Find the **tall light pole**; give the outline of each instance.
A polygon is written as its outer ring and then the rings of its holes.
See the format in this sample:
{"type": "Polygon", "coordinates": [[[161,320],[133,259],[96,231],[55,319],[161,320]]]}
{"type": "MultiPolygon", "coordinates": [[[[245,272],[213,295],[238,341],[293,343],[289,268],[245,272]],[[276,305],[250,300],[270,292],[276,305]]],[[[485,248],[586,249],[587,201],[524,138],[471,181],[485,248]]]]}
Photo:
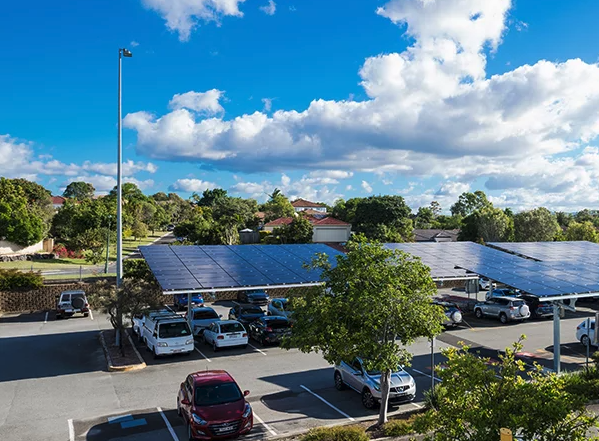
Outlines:
{"type": "Polygon", "coordinates": [[[116,268],[117,275],[116,279],[117,287],[121,287],[123,273],[122,254],[122,166],[122,130],[121,99],[121,85],[122,57],[132,57],[132,53],[127,49],[123,48],[119,48],[118,84],[118,148],[117,171],[117,270],[116,268]]]}

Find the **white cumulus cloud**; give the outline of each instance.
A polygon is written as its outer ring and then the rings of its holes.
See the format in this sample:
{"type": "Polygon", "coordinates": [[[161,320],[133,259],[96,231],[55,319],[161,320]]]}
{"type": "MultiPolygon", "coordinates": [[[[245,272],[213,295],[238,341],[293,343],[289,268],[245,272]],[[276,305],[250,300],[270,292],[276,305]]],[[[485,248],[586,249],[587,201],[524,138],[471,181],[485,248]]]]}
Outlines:
{"type": "Polygon", "coordinates": [[[240,17],[243,15],[238,6],[246,0],[141,0],[144,6],[155,11],[166,21],[166,25],[169,30],[178,33],[180,42],[189,40],[191,33],[198,24],[198,21],[209,22],[213,21],[218,23],[222,17],[229,16],[235,16],[240,17]]]}
{"type": "Polygon", "coordinates": [[[181,94],[175,94],[169,103],[169,107],[174,110],[183,109],[187,109],[208,115],[214,115],[224,112],[224,109],[220,103],[220,101],[223,96],[224,92],[216,89],[212,89],[205,92],[197,92],[191,91],[181,94]]]}
{"type": "Polygon", "coordinates": [[[372,193],[373,189],[372,186],[367,182],[368,181],[362,180],[361,185],[362,189],[367,193],[372,193]]]}
{"type": "Polygon", "coordinates": [[[205,181],[200,179],[184,178],[186,179],[179,179],[172,184],[169,188],[172,191],[192,192],[201,193],[208,189],[213,189],[218,187],[218,185],[212,182],[205,181]]]}
{"type": "Polygon", "coordinates": [[[259,9],[266,14],[271,16],[275,14],[276,10],[276,4],[273,0],[269,0],[267,5],[261,6],[259,9]]]}

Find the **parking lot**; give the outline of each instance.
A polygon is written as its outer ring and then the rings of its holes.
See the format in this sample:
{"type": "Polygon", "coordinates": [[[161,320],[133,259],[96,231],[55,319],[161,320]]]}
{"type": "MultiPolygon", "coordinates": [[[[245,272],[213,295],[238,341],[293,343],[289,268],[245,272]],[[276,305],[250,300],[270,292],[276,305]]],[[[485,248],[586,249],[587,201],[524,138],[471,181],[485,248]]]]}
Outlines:
{"type": "MultiPolygon", "coordinates": [[[[198,341],[193,355],[156,359],[141,347],[140,352],[148,366],[145,370],[123,373],[107,373],[104,356],[98,340],[98,330],[110,328],[106,317],[96,313],[93,318],[76,317],[55,322],[53,312],[0,316],[0,351],[3,355],[0,367],[0,440],[40,439],[47,440],[186,440],[185,428],[175,412],[176,394],[180,383],[190,372],[207,369],[223,369],[231,373],[242,388],[252,391],[248,398],[254,410],[256,427],[248,437],[257,439],[294,433],[311,427],[359,420],[376,416],[377,410],[369,411],[362,407],[359,394],[349,390],[340,392],[334,388],[332,367],[318,354],[304,354],[296,350],[287,351],[277,347],[263,347],[252,340],[246,349],[229,349],[216,352],[198,341]]],[[[524,334],[528,336],[523,351],[551,364],[552,350],[552,320],[547,320],[501,325],[498,321],[477,319],[468,315],[464,326],[447,331],[437,339],[435,361],[441,363],[440,349],[463,341],[472,347],[488,351],[491,356],[524,334]]],[[[418,394],[416,401],[391,408],[392,412],[412,410],[421,405],[423,393],[431,384],[430,343],[423,339],[409,348],[414,355],[412,366],[407,368],[417,382],[418,394]]],[[[562,321],[563,367],[571,370],[584,363],[584,348],[575,339],[574,330],[582,318],[591,315],[591,309],[582,308],[578,313],[571,313],[562,321]]],[[[229,307],[225,303],[214,306],[225,318],[229,307]]]]}

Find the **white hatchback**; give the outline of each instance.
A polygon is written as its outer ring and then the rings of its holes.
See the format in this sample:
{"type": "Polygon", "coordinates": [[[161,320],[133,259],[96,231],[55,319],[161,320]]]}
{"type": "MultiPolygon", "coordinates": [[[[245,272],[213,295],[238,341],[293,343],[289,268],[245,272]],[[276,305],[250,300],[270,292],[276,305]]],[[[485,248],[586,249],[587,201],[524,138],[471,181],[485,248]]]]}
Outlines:
{"type": "Polygon", "coordinates": [[[594,343],[595,325],[595,320],[590,320],[590,330],[587,330],[586,325],[587,327],[587,321],[585,320],[578,325],[576,329],[576,337],[578,341],[579,341],[586,347],[588,340],[591,345],[595,344],[594,343]],[[590,337],[590,342],[589,340],[590,337]]]}
{"type": "Polygon", "coordinates": [[[204,330],[203,337],[204,341],[207,345],[211,345],[215,352],[219,349],[225,347],[241,346],[246,347],[248,343],[248,333],[242,324],[235,320],[226,320],[213,323],[204,330]]]}

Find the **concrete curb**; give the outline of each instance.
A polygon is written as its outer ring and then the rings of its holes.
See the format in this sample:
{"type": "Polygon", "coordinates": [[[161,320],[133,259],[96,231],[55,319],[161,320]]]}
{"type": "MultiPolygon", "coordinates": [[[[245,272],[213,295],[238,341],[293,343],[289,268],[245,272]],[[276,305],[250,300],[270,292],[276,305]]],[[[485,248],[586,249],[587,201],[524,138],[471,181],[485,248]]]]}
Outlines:
{"type": "Polygon", "coordinates": [[[115,366],[112,361],[103,335],[105,331],[100,331],[99,337],[107,362],[107,368],[109,372],[127,372],[139,370],[143,369],[147,367],[146,363],[144,362],[132,341],[130,335],[126,332],[127,337],[136,355],[140,361],[139,364],[120,366],[115,366]]]}

